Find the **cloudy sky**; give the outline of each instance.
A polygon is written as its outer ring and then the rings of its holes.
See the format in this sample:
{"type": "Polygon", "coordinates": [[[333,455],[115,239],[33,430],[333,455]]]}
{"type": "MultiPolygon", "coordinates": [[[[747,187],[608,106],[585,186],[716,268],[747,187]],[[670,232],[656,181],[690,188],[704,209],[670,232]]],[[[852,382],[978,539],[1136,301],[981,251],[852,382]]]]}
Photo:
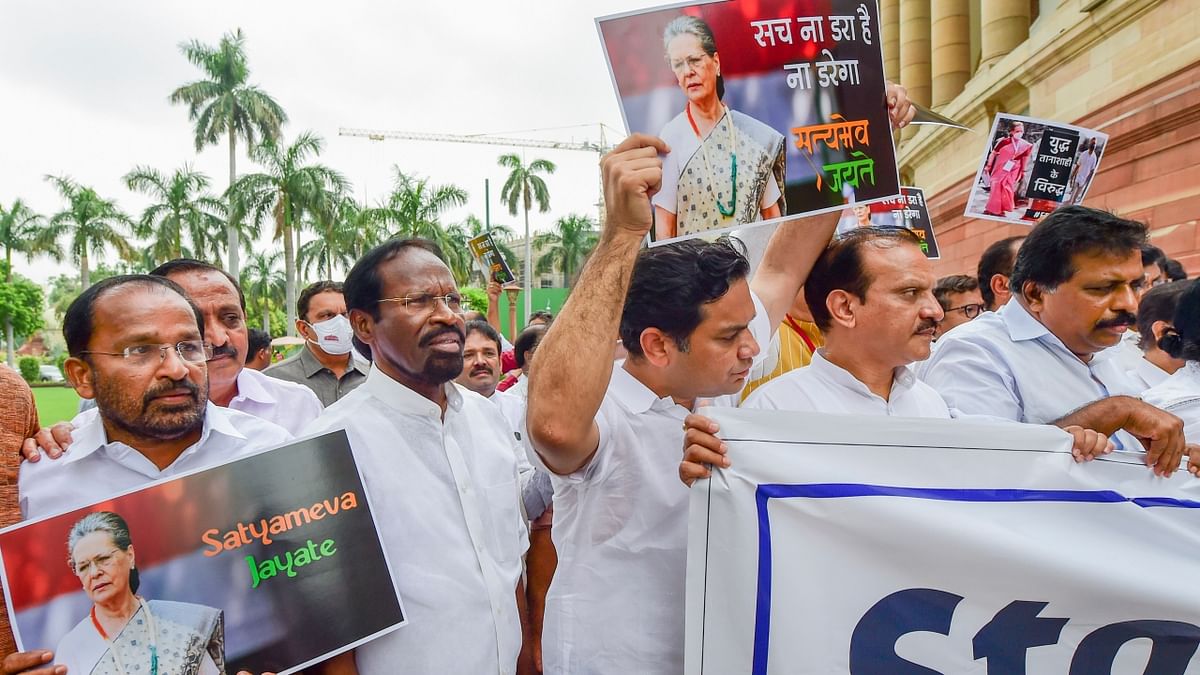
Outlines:
{"type": "MultiPolygon", "coordinates": [[[[609,142],[625,133],[593,21],[596,17],[660,3],[631,0],[453,2],[448,3],[282,0],[179,2],[148,1],[6,0],[0,5],[0,199],[6,206],[19,197],[45,215],[61,209],[61,201],[43,176],[64,173],[115,200],[130,214],[139,215],[147,199],[126,189],[120,178],[138,164],[168,172],[189,162],[209,175],[218,192],[228,185],[227,150],[223,144],[196,152],[185,108],[167,102],[169,92],[201,75],[181,54],[177,45],[192,38],[214,45],[224,33],[240,26],[246,35],[252,80],[278,100],[290,115],[286,138],[309,129],[326,139],[321,161],[345,173],[360,198],[377,199],[389,189],[392,164],[437,184],[454,183],[470,191],[469,205],[446,216],[448,223],[484,213],[484,179],[491,179],[492,220],[521,229],[521,216],[509,217],[498,201],[505,172],[495,165],[503,147],[338,137],[339,127],[467,134],[485,133],[560,140],[597,141],[600,122],[609,126],[609,142]]],[[[599,191],[597,154],[527,148],[526,157],[554,160],[560,171],[549,179],[552,212],[530,216],[534,230],[548,228],[555,218],[573,212],[594,215],[599,191]]],[[[76,268],[21,260],[16,270],[38,281],[76,268]]],[[[239,172],[254,169],[240,151],[239,172]]]]}

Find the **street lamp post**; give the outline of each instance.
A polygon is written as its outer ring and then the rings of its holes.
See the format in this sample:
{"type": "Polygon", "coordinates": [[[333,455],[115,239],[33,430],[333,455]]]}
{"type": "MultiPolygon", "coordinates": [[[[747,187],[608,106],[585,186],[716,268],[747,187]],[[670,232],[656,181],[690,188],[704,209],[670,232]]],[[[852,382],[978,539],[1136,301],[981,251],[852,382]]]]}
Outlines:
{"type": "Polygon", "coordinates": [[[520,285],[510,285],[503,289],[507,297],[509,314],[509,341],[515,343],[516,336],[517,300],[518,295],[521,291],[520,285]]]}

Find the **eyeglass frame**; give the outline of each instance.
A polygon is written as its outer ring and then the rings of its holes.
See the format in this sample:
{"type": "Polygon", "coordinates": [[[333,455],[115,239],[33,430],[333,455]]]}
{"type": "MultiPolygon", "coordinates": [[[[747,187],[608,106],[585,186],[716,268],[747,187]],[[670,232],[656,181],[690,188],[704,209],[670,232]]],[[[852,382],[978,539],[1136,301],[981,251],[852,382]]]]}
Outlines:
{"type": "Polygon", "coordinates": [[[123,549],[117,547],[104,554],[102,554],[83,560],[86,566],[80,569],[73,558],[69,559],[70,568],[77,577],[82,578],[94,568],[90,564],[94,564],[96,568],[111,569],[111,565],[115,562],[115,554],[120,553],[126,553],[128,549],[123,549]],[[103,562],[96,559],[105,558],[103,562]]]}
{"type": "Polygon", "coordinates": [[[965,317],[969,320],[977,317],[987,310],[986,303],[969,303],[958,307],[948,308],[943,312],[947,314],[954,311],[962,311],[965,317]],[[973,307],[977,308],[973,315],[968,310],[973,307]]]}
{"type": "Polygon", "coordinates": [[[159,349],[160,358],[159,365],[165,361],[167,350],[174,349],[180,360],[186,364],[200,364],[212,359],[214,355],[213,346],[204,340],[182,340],[173,344],[157,344],[147,343],[131,345],[125,348],[120,352],[111,352],[92,350],[79,351],[79,354],[91,354],[119,356],[131,364],[144,366],[153,364],[152,358],[145,363],[138,364],[131,361],[131,350],[142,347],[155,347],[159,349]],[[193,344],[198,343],[202,345],[202,352],[205,358],[201,361],[192,361],[185,357],[181,349],[182,344],[193,344]]]}
{"type": "Polygon", "coordinates": [[[667,63],[673,73],[678,75],[688,71],[683,68],[695,72],[699,72],[699,66],[703,63],[705,58],[713,58],[713,55],[706,52],[702,52],[698,55],[691,55],[684,58],[682,62],[678,63],[674,62],[668,58],[667,63]]]}
{"type": "Polygon", "coordinates": [[[430,302],[434,305],[424,311],[430,312],[436,310],[436,301],[440,300],[452,314],[463,315],[466,311],[463,307],[463,295],[456,293],[448,293],[445,295],[438,295],[425,292],[402,296],[378,299],[377,303],[392,302],[397,302],[401,303],[405,310],[413,314],[420,313],[420,310],[409,310],[409,302],[423,298],[422,302],[430,302]],[[450,306],[451,299],[456,300],[459,307],[457,310],[450,306]]]}

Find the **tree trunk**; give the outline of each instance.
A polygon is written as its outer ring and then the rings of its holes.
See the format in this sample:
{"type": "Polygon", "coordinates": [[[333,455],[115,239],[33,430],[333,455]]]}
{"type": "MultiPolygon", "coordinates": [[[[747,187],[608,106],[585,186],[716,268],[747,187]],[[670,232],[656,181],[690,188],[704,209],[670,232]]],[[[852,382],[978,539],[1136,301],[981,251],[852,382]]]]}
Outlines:
{"type": "Polygon", "coordinates": [[[263,300],[262,317],[262,330],[270,334],[270,303],[265,299],[263,300]]]}
{"type": "MultiPolygon", "coordinates": [[[[227,215],[228,272],[235,278],[239,278],[239,248],[240,244],[238,232],[233,221],[233,209],[229,208],[227,215]]],[[[229,183],[231,188],[236,179],[236,161],[235,157],[236,137],[232,124],[227,131],[229,138],[229,170],[230,176],[229,183]]]]}
{"type": "Polygon", "coordinates": [[[90,285],[90,277],[89,262],[86,244],[86,241],[80,259],[80,269],[81,291],[87,289],[90,285]]]}
{"type": "Polygon", "coordinates": [[[288,320],[286,325],[287,335],[296,335],[295,325],[296,285],[296,264],[294,252],[294,241],[292,233],[292,227],[288,221],[287,206],[283,215],[285,220],[282,230],[284,245],[286,288],[286,311],[288,320]]]}
{"type": "Polygon", "coordinates": [[[5,324],[6,354],[7,363],[11,368],[16,368],[15,356],[14,335],[14,329],[11,317],[5,317],[5,324]]]}
{"type": "Polygon", "coordinates": [[[529,210],[527,202],[524,211],[525,237],[525,250],[524,273],[525,280],[524,287],[525,296],[524,303],[524,316],[527,321],[532,312],[531,308],[532,286],[532,249],[528,213],[529,210]]]}

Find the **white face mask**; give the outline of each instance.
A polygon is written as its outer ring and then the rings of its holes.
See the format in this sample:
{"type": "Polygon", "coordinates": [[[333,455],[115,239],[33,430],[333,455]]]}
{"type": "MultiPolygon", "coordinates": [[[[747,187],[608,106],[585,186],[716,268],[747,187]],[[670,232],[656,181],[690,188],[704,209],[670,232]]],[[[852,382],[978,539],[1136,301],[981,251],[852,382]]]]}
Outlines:
{"type": "Polygon", "coordinates": [[[325,352],[332,355],[341,355],[348,354],[352,348],[352,330],[347,317],[339,314],[330,319],[315,324],[306,322],[317,336],[317,341],[307,340],[325,352]]]}

